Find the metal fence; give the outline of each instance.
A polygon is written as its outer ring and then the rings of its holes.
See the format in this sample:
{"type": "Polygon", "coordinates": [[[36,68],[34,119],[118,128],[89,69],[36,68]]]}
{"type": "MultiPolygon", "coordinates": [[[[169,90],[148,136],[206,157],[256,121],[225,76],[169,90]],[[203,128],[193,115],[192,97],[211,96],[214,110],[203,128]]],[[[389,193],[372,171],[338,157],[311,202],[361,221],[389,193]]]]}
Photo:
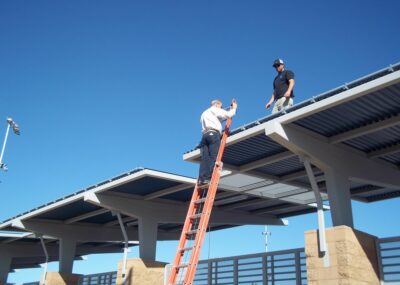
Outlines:
{"type": "MultiPolygon", "coordinates": [[[[303,248],[296,249],[256,254],[213,259],[200,261],[197,268],[195,279],[193,285],[262,285],[266,284],[271,285],[307,285],[306,268],[306,260],[303,248]]],[[[82,276],[78,285],[116,285],[117,272],[102,273],[82,276]]],[[[165,277],[168,277],[168,273],[171,265],[167,265],[165,277]]],[[[29,285],[36,285],[40,283],[29,283],[29,285]]]]}
{"type": "MultiPolygon", "coordinates": [[[[307,284],[306,260],[303,248],[296,249],[256,254],[213,259],[200,261],[197,268],[195,279],[193,285],[293,285],[303,285],[307,284]]],[[[391,285],[400,284],[400,237],[391,237],[376,240],[380,275],[381,280],[386,284],[391,285]]],[[[81,285],[116,285],[117,272],[102,273],[82,276],[79,283],[81,285]]],[[[40,282],[24,283],[24,285],[39,285],[40,282]]],[[[166,268],[166,278],[170,269],[170,264],[166,268]]]]}
{"type": "MultiPolygon", "coordinates": [[[[108,272],[95,274],[85,275],[81,277],[79,281],[79,285],[116,285],[117,274],[116,270],[112,272],[108,272]]],[[[33,282],[29,283],[25,283],[22,285],[40,285],[40,283],[38,282],[33,282]]]]}
{"type": "Polygon", "coordinates": [[[381,280],[384,281],[384,284],[400,284],[400,237],[392,237],[390,238],[386,238],[378,239],[377,242],[378,259],[380,271],[381,280]]]}
{"type": "Polygon", "coordinates": [[[117,272],[108,272],[104,273],[94,274],[82,276],[80,280],[79,281],[79,285],[115,285],[116,283],[117,276],[117,272]]]}
{"type": "MultiPolygon", "coordinates": [[[[222,258],[212,259],[199,262],[196,273],[194,285],[261,285],[265,284],[278,285],[303,285],[307,284],[306,269],[306,260],[303,248],[297,249],[264,253],[222,258]]],[[[166,269],[167,273],[171,268],[169,264],[166,269]]]]}

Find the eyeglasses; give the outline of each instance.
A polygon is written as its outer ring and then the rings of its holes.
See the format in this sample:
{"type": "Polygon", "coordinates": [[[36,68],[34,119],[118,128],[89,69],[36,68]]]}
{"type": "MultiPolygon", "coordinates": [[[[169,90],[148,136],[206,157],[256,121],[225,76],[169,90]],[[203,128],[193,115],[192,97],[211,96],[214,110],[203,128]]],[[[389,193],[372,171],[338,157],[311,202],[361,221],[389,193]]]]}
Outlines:
{"type": "Polygon", "coordinates": [[[282,64],[275,64],[274,67],[276,68],[280,66],[282,64]]]}

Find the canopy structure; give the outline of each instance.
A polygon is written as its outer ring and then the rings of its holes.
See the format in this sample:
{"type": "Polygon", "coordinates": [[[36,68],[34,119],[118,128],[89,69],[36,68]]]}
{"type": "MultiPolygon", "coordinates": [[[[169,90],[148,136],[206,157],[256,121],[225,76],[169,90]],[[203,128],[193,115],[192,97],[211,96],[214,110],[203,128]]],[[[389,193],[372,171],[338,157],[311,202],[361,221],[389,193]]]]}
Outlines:
{"type": "MultiPolygon", "coordinates": [[[[0,251],[1,255],[0,270],[0,276],[7,276],[8,272],[12,272],[18,269],[34,268],[38,268],[45,263],[59,260],[59,240],[48,236],[42,236],[41,238],[31,233],[17,232],[0,232],[0,251]]],[[[76,244],[76,249],[72,260],[82,260],[84,255],[102,253],[117,253],[122,251],[124,244],[119,241],[109,241],[105,242],[81,242],[76,244]]],[[[131,241],[130,246],[134,246],[138,244],[131,241]]]]}
{"type": "MultiPolygon", "coordinates": [[[[60,272],[71,272],[73,260],[81,254],[80,249],[86,244],[84,254],[96,253],[100,250],[107,250],[104,244],[113,241],[124,242],[123,229],[127,234],[128,240],[138,242],[139,246],[140,257],[149,260],[156,260],[156,240],[177,240],[180,236],[188,205],[196,179],[184,176],[143,168],[138,168],[92,186],[9,219],[0,224],[0,230],[12,232],[25,232],[25,235],[44,235],[52,240],[51,245],[58,248],[58,255],[53,258],[60,258],[60,272]]],[[[262,189],[263,185],[247,181],[242,181],[240,186],[247,185],[246,193],[236,191],[240,188],[232,181],[226,180],[226,185],[221,183],[216,200],[216,207],[211,218],[210,231],[241,225],[286,225],[287,221],[282,218],[316,210],[315,205],[301,205],[303,212],[299,212],[296,207],[283,209],[277,214],[239,209],[229,206],[236,202],[250,199],[252,203],[265,204],[271,204],[280,198],[259,195],[255,189],[262,189]]],[[[284,202],[295,205],[299,204],[294,200],[284,202]]],[[[27,241],[25,237],[16,239],[20,242],[27,241]]],[[[10,261],[14,260],[12,250],[10,254],[10,261]]],[[[8,249],[12,243],[7,242],[8,249]]],[[[29,258],[38,258],[36,255],[29,258]]],[[[34,241],[30,236],[29,241],[34,241]]]]}
{"type": "MultiPolygon", "coordinates": [[[[276,114],[258,120],[233,131],[228,139],[223,159],[224,167],[210,222],[210,231],[243,225],[288,225],[284,218],[317,211],[316,187],[321,191],[321,198],[327,202],[324,207],[331,210],[333,224],[353,226],[351,199],[366,202],[371,202],[400,196],[400,63],[315,97],[276,114]],[[307,167],[309,161],[312,167],[307,167]]],[[[157,240],[178,240],[196,179],[190,177],[144,168],[137,168],[133,170],[1,222],[0,230],[4,232],[0,239],[0,282],[4,281],[9,269],[35,266],[43,261],[44,255],[40,252],[38,236],[44,236],[51,253],[50,260],[60,260],[60,272],[71,273],[74,260],[84,254],[119,251],[122,241],[138,243],[140,258],[155,261],[157,240]],[[23,257],[19,253],[25,246],[29,249],[23,257]],[[18,237],[9,235],[18,231],[18,237]]],[[[194,149],[183,155],[185,160],[195,162],[200,161],[200,149],[194,149]]]]}
{"type": "MultiPolygon", "coordinates": [[[[231,174],[226,176],[225,180],[240,180],[244,177],[268,184],[259,195],[277,197],[309,203],[314,200],[305,166],[301,160],[309,159],[313,166],[314,177],[325,197],[329,199],[334,225],[353,225],[350,199],[366,202],[371,202],[400,196],[400,64],[396,64],[308,100],[276,114],[263,118],[233,131],[228,139],[223,159],[225,169],[230,170],[231,174]],[[290,191],[279,189],[281,184],[293,186],[290,191]],[[236,179],[239,174],[242,178],[236,179]]],[[[290,204],[267,205],[258,204],[250,206],[252,211],[276,213],[270,209],[280,210],[284,207],[293,208],[298,207],[290,204]]],[[[184,154],[185,161],[199,162],[201,150],[195,149],[184,154]]],[[[249,202],[241,201],[230,206],[238,209],[249,209],[249,202]]]]}

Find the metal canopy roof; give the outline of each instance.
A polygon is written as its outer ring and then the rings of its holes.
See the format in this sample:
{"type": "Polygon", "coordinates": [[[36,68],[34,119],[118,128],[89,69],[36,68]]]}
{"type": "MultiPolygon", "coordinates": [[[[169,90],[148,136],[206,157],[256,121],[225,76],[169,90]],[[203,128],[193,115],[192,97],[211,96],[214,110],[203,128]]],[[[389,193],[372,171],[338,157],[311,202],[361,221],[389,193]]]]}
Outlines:
{"type": "MultiPolygon", "coordinates": [[[[225,167],[233,172],[260,178],[266,181],[285,184],[306,189],[311,188],[303,165],[295,153],[266,135],[266,128],[278,122],[301,132],[326,144],[340,148],[378,163],[384,167],[400,170],[400,64],[396,64],[364,77],[319,95],[276,114],[270,115],[232,131],[228,141],[223,159],[225,167]]],[[[352,198],[360,201],[371,202],[400,196],[400,187],[384,187],[371,183],[364,183],[353,180],[351,184],[352,198]]],[[[200,149],[194,149],[184,154],[183,158],[188,161],[199,162],[200,156],[200,149]]],[[[322,191],[326,191],[324,173],[315,166],[314,171],[322,191]]],[[[298,192],[287,193],[286,197],[298,197],[298,192]]],[[[272,186],[266,187],[265,193],[274,192],[272,186]]],[[[277,195],[285,195],[286,190],[280,190],[277,195]]],[[[313,196],[309,194],[308,201],[312,201],[313,196]]],[[[306,201],[305,192],[302,198],[306,201]]]]}
{"type": "MultiPolygon", "coordinates": [[[[40,264],[45,263],[46,259],[41,245],[40,238],[30,233],[14,232],[12,233],[0,232],[0,247],[17,248],[16,256],[12,258],[11,270],[26,268],[31,268],[40,267],[40,264]]],[[[98,253],[112,253],[121,252],[124,245],[118,241],[110,241],[108,242],[85,242],[77,244],[75,260],[81,260],[83,255],[98,253]]],[[[43,237],[49,256],[49,262],[59,260],[59,253],[58,249],[59,245],[59,240],[46,236],[43,237]]],[[[130,243],[130,247],[138,244],[136,243],[130,243]]]]}
{"type": "MultiPolygon", "coordinates": [[[[91,231],[114,230],[113,234],[114,240],[122,240],[118,220],[114,212],[120,212],[123,221],[128,230],[131,230],[130,240],[137,240],[138,217],[117,206],[104,205],[104,202],[94,203],[93,195],[106,199],[120,199],[121,202],[128,201],[130,210],[134,211],[142,207],[155,214],[158,208],[169,207],[180,216],[160,221],[158,225],[158,240],[178,239],[196,179],[192,178],[143,168],[138,168],[131,171],[77,192],[9,219],[0,224],[0,230],[9,231],[23,230],[31,232],[29,225],[25,230],[20,223],[29,223],[34,226],[47,224],[54,228],[82,227],[90,229],[91,231]]],[[[246,224],[270,224],[281,225],[286,224],[281,218],[315,211],[315,204],[305,203],[300,199],[281,197],[277,195],[264,195],[265,181],[260,184],[258,179],[246,179],[231,174],[228,178],[222,178],[215,202],[215,210],[211,219],[211,231],[246,224]],[[241,184],[236,183],[237,178],[241,179],[241,184]],[[260,206],[263,211],[258,211],[260,206]]],[[[289,191],[297,191],[300,195],[305,191],[292,186],[281,185],[280,187],[289,191]]],[[[82,233],[81,241],[102,241],[96,237],[92,238],[82,233]]]]}
{"type": "MultiPolygon", "coordinates": [[[[123,223],[129,240],[139,245],[147,239],[141,240],[140,231],[147,218],[157,220],[157,240],[175,240],[179,239],[194,185],[197,181],[192,178],[144,168],[137,168],[133,170],[31,210],[0,223],[0,230],[9,233],[0,235],[0,249],[12,252],[12,269],[33,267],[45,262],[40,242],[34,235],[46,235],[46,245],[50,254],[50,261],[59,259],[59,240],[65,237],[77,241],[76,259],[85,254],[121,251],[123,236],[118,219],[119,214],[123,223]],[[24,254],[19,255],[21,248],[25,249],[24,254]],[[16,237],[12,236],[15,231],[20,231],[16,237]]],[[[268,194],[264,195],[264,189],[268,183],[249,177],[243,177],[239,174],[223,177],[215,201],[215,205],[210,222],[210,231],[242,225],[287,225],[287,221],[282,218],[316,211],[316,206],[295,198],[268,194]]],[[[278,187],[292,191],[297,191],[301,196],[303,191],[296,188],[281,185],[278,187]]]]}

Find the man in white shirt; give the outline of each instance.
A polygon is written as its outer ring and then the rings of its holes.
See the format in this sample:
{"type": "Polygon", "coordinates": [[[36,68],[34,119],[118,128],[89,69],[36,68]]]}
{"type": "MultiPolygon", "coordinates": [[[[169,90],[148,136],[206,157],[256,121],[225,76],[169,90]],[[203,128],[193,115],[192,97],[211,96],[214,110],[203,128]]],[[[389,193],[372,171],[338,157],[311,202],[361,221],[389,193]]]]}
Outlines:
{"type": "Polygon", "coordinates": [[[222,109],[222,102],[219,100],[213,100],[211,103],[211,107],[204,111],[201,116],[202,134],[202,138],[200,143],[201,151],[201,161],[199,173],[199,178],[198,183],[203,184],[210,183],[211,177],[218,153],[220,144],[220,140],[222,132],[222,122],[236,114],[237,105],[236,101],[232,101],[232,103],[229,111],[222,109]]]}

